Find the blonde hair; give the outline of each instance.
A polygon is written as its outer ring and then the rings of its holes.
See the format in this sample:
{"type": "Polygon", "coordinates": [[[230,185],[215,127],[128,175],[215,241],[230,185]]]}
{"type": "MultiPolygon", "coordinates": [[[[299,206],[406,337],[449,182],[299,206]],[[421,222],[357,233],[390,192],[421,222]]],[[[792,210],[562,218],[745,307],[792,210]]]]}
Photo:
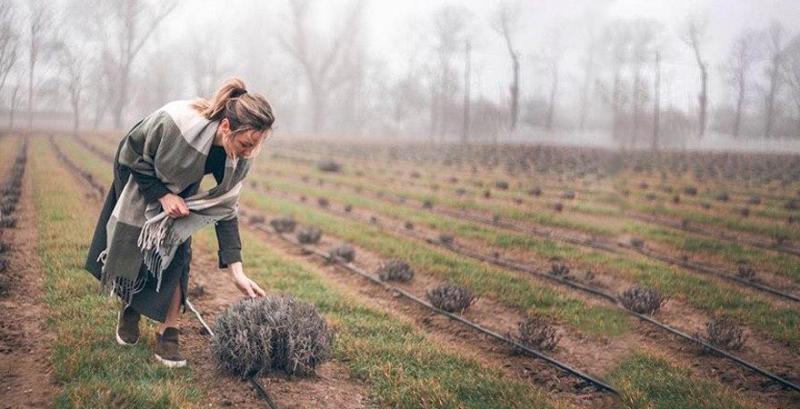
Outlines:
{"type": "MultiPolygon", "coordinates": [[[[227,117],[234,135],[240,132],[251,130],[265,132],[271,129],[275,119],[271,105],[263,95],[247,92],[245,83],[236,76],[225,81],[211,100],[202,98],[192,102],[192,107],[209,120],[216,121],[227,117]]],[[[260,145],[256,151],[260,150],[260,145]]]]}

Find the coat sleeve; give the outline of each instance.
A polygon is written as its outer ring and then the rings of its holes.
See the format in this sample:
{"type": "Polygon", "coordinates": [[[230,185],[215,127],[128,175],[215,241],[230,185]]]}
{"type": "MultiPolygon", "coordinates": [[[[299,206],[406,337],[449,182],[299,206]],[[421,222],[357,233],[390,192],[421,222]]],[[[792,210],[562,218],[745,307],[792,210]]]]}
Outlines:
{"type": "Polygon", "coordinates": [[[163,182],[158,179],[155,169],[155,162],[161,142],[167,132],[173,132],[177,131],[166,113],[157,111],[136,124],[125,137],[121,145],[118,157],[119,165],[127,167],[131,172],[146,202],[150,203],[170,192],[163,182]]]}
{"type": "Polygon", "coordinates": [[[151,203],[170,193],[169,189],[157,177],[144,174],[135,171],[131,171],[135,181],[137,182],[138,188],[144,198],[146,203],[151,203]]]}
{"type": "Polygon", "coordinates": [[[219,261],[219,268],[225,268],[234,263],[242,261],[241,252],[241,243],[238,226],[238,218],[235,218],[227,220],[216,222],[215,229],[219,247],[218,257],[219,261]]]}
{"type": "MultiPolygon", "coordinates": [[[[230,219],[219,221],[215,224],[215,229],[217,237],[219,250],[218,254],[219,268],[226,268],[231,264],[242,261],[241,252],[241,243],[238,225],[238,217],[230,219]]],[[[212,170],[215,180],[219,183],[223,180],[224,165],[222,168],[216,168],[212,170]]]]}

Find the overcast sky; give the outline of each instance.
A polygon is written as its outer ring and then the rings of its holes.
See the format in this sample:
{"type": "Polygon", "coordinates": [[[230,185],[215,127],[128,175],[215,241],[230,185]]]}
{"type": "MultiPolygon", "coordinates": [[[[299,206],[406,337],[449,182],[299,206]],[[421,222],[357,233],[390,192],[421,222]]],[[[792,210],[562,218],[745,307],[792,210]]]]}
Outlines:
{"type": "MultiPolygon", "coordinates": [[[[530,0],[522,2],[522,27],[516,38],[517,46],[522,52],[522,82],[523,94],[545,93],[549,84],[540,58],[554,32],[558,30],[565,55],[562,74],[566,104],[574,99],[583,73],[579,63],[585,49],[590,29],[599,34],[605,23],[618,18],[650,17],[664,26],[663,96],[665,100],[685,108],[695,101],[699,79],[693,56],[678,37],[688,16],[695,15],[707,19],[708,29],[704,47],[710,66],[710,97],[713,105],[726,98],[728,91],[719,68],[726,58],[733,40],[744,28],[763,29],[773,20],[780,21],[793,36],[800,25],[800,0],[530,0]]],[[[390,71],[402,72],[412,51],[426,48],[432,12],[446,4],[461,5],[472,13],[473,63],[473,87],[476,95],[497,99],[505,93],[511,76],[508,58],[501,38],[491,29],[490,20],[497,1],[475,0],[455,1],[433,0],[367,0],[366,21],[369,52],[387,63],[390,71]]],[[[197,29],[186,26],[200,22],[200,27],[223,30],[228,29],[234,46],[238,36],[244,36],[285,20],[286,7],[283,1],[255,1],[251,0],[221,1],[185,1],[171,18],[170,30],[163,34],[167,39],[197,29]],[[248,29],[235,28],[244,24],[248,29]]],[[[318,0],[317,28],[324,29],[334,23],[350,0],[318,0]]],[[[281,52],[266,47],[264,52],[281,52]]]]}

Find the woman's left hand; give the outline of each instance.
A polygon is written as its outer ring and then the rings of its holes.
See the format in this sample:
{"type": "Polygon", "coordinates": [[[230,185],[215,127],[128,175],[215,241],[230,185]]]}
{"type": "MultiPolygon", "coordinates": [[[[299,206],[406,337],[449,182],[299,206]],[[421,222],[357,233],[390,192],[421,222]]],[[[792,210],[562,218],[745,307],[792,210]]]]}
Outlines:
{"type": "Polygon", "coordinates": [[[266,295],[266,292],[258,286],[259,285],[246,276],[242,270],[240,261],[231,265],[232,277],[236,286],[242,293],[251,298],[262,297],[266,295]]]}

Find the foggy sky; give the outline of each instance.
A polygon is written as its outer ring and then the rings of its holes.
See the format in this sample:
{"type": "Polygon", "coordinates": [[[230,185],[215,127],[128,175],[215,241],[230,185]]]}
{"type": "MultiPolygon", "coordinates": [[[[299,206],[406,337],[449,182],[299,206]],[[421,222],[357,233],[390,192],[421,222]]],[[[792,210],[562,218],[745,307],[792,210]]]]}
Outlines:
{"type": "MultiPolygon", "coordinates": [[[[565,54],[563,62],[564,106],[574,103],[582,74],[580,64],[588,39],[589,29],[599,36],[605,24],[615,19],[640,17],[653,19],[664,25],[663,100],[685,109],[695,100],[699,81],[696,66],[689,49],[678,38],[688,16],[698,16],[707,20],[708,28],[704,48],[710,67],[710,101],[713,106],[729,99],[728,89],[720,70],[735,37],[745,28],[763,30],[773,20],[781,22],[791,36],[800,22],[800,1],[794,0],[532,0],[520,2],[523,10],[522,27],[516,38],[522,57],[521,83],[523,96],[545,92],[549,84],[541,61],[541,56],[553,31],[559,29],[565,54]]],[[[404,71],[409,55],[425,47],[428,39],[432,12],[445,5],[461,5],[472,13],[473,73],[472,84],[475,95],[498,100],[504,95],[511,77],[507,53],[501,38],[491,29],[490,20],[498,1],[474,0],[451,1],[433,0],[368,0],[365,18],[367,29],[367,47],[371,55],[387,63],[387,69],[396,74],[404,71]]],[[[270,24],[279,24],[287,14],[284,3],[245,0],[225,1],[198,0],[184,3],[169,19],[168,27],[162,35],[166,41],[200,29],[215,30],[228,37],[229,45],[234,47],[238,37],[269,29],[270,24]]],[[[348,0],[325,0],[314,3],[318,9],[318,28],[330,27],[348,0]]],[[[265,47],[264,53],[278,53],[282,51],[265,47]]]]}

